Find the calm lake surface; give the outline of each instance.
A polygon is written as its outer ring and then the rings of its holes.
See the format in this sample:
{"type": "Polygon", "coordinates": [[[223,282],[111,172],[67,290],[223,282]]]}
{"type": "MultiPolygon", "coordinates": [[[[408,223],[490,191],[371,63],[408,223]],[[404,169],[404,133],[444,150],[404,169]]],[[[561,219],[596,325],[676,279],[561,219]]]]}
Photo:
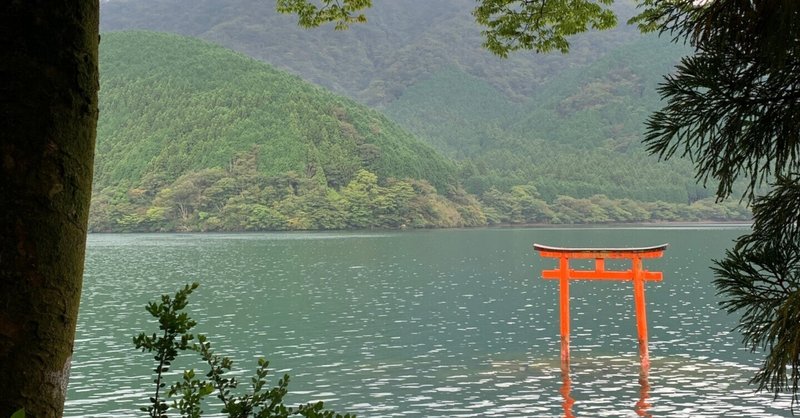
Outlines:
{"type": "MultiPolygon", "coordinates": [[[[289,404],[322,399],[328,408],[365,417],[528,417],[586,416],[630,417],[767,417],[790,416],[788,396],[774,401],[769,394],[758,394],[746,383],[758,367],[761,356],[742,349],[740,334],[731,331],[738,319],[720,311],[709,267],[746,228],[733,226],[484,229],[359,233],[318,233],[90,235],[77,337],[65,417],[141,416],[151,389],[152,356],[134,350],[131,340],[138,332],[158,330],[144,309],[147,302],[194,281],[201,283],[188,308],[200,324],[195,331],[207,334],[219,354],[231,356],[247,382],[259,356],[265,356],[277,372],[291,374],[289,404]],[[649,376],[640,375],[631,282],[571,282],[572,344],[571,374],[562,376],[559,359],[558,282],[540,279],[540,270],[555,268],[555,260],[539,258],[532,250],[533,242],[559,246],[645,246],[670,243],[663,259],[645,260],[645,269],[664,272],[664,282],[646,284],[651,364],[649,376]]],[[[190,353],[175,363],[176,368],[197,367],[190,353]]]]}

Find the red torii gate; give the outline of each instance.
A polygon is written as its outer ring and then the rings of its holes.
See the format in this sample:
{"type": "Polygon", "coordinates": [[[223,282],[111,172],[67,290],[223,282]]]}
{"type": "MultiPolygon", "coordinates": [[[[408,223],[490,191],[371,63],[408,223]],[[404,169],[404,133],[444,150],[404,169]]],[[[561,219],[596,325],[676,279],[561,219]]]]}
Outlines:
{"type": "Polygon", "coordinates": [[[552,270],[542,270],[543,279],[556,279],[560,281],[560,312],[561,354],[562,366],[569,366],[569,345],[570,325],[569,302],[569,280],[628,280],[633,282],[640,357],[643,369],[649,369],[648,333],[647,328],[644,289],[644,281],[661,281],[663,276],[661,272],[653,272],[642,269],[642,258],[660,258],[668,244],[650,247],[628,248],[572,248],[552,247],[538,244],[534,244],[534,250],[539,251],[541,257],[559,258],[559,268],[552,270]],[[622,271],[605,269],[605,259],[627,259],[631,261],[631,269],[622,271]],[[574,258],[579,259],[595,259],[595,265],[594,270],[575,270],[570,268],[569,260],[574,258]]]}

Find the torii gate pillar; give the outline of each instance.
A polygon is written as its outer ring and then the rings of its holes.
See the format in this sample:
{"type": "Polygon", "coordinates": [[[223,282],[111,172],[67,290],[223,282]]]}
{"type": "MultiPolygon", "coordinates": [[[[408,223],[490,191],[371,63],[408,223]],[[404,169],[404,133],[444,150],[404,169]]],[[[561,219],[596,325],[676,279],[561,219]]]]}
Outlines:
{"type": "Polygon", "coordinates": [[[647,326],[644,287],[644,281],[661,281],[663,276],[661,272],[652,272],[643,269],[642,258],[657,258],[661,257],[668,244],[651,247],[629,248],[571,248],[553,247],[534,244],[534,249],[539,252],[541,257],[559,258],[559,268],[554,270],[542,270],[543,279],[559,279],[560,301],[561,366],[569,366],[570,348],[569,280],[627,280],[633,282],[640,358],[643,369],[649,367],[648,333],[647,326]],[[622,271],[605,270],[605,259],[628,259],[631,263],[631,269],[622,271]],[[574,270],[569,268],[569,260],[574,258],[585,259],[595,259],[595,270],[574,270]]]}

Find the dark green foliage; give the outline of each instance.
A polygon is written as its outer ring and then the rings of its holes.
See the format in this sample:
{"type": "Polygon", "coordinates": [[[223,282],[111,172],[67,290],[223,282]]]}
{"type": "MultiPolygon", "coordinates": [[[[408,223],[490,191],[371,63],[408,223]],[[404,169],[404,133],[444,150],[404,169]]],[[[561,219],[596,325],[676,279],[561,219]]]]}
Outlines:
{"type": "Polygon", "coordinates": [[[156,353],[156,386],[155,395],[149,399],[153,405],[141,410],[149,412],[150,417],[166,418],[170,406],[161,392],[164,387],[163,376],[181,351],[196,351],[209,368],[202,381],[193,369],[183,371],[182,380],[172,385],[168,397],[180,396],[170,405],[180,412],[181,417],[198,418],[203,415],[202,407],[204,398],[214,393],[222,403],[221,413],[231,418],[285,418],[296,415],[311,418],[356,418],[350,414],[343,415],[324,409],[324,402],[309,403],[293,408],[284,406],[283,398],[288,392],[289,374],[279,379],[276,387],[268,388],[269,362],[260,357],[251,382],[251,392],[240,395],[234,393],[240,382],[234,377],[229,377],[233,366],[232,359],[215,354],[206,336],[202,334],[196,335],[197,343],[189,344],[196,337],[188,332],[197,324],[184,311],[188,303],[188,297],[199,286],[196,282],[178,291],[174,297],[162,294],[161,303],[150,302],[146,310],[158,319],[163,335],[159,337],[154,333],[151,337],[143,333],[133,339],[136,348],[156,353]]]}
{"type": "Polygon", "coordinates": [[[798,176],[800,144],[800,97],[798,85],[800,74],[800,3],[789,0],[769,1],[714,1],[701,4],[646,1],[657,6],[639,22],[646,27],[658,27],[695,47],[694,55],[683,59],[675,74],[667,78],[659,90],[668,103],[648,121],[647,144],[650,151],[665,159],[678,155],[688,157],[694,164],[698,180],[716,182],[718,200],[733,194],[736,179],[747,180],[742,200],[753,204],[754,222],[751,234],[739,238],[735,246],[715,268],[717,288],[725,298],[721,305],[729,311],[742,314],[738,329],[743,333],[745,346],[766,351],[765,362],[751,381],[776,394],[789,390],[797,403],[800,371],[800,180],[798,176]],[[773,190],[762,196],[756,196],[763,183],[772,183],[773,190]]]}
{"type": "Polygon", "coordinates": [[[800,286],[800,201],[800,185],[797,175],[780,177],[770,193],[756,199],[753,207],[754,223],[752,233],[739,238],[734,249],[727,251],[724,259],[716,262],[715,272],[717,277],[715,283],[725,301],[721,304],[728,312],[742,314],[738,329],[743,333],[745,345],[754,350],[766,351],[766,358],[762,367],[752,381],[770,392],[791,391],[794,395],[794,401],[798,401],[798,383],[800,379],[800,286]]]}
{"type": "Polygon", "coordinates": [[[682,60],[675,73],[659,89],[668,104],[649,119],[646,142],[650,151],[665,159],[677,154],[688,158],[694,163],[698,179],[705,181],[712,179],[718,183],[717,196],[726,197],[732,193],[736,178],[748,178],[747,192],[752,198],[757,186],[775,177],[800,170],[800,125],[796,122],[800,111],[800,95],[797,78],[800,71],[800,46],[792,34],[800,33],[800,5],[792,0],[749,4],[711,2],[707,7],[689,8],[673,5],[661,11],[667,22],[664,30],[673,31],[696,47],[696,53],[682,60]]]}

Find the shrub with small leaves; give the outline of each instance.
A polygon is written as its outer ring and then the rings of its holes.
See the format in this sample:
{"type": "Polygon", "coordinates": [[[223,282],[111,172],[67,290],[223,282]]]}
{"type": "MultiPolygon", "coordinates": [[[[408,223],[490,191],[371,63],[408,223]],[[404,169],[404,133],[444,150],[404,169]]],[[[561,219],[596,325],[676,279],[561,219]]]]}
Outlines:
{"type": "Polygon", "coordinates": [[[221,412],[231,418],[284,418],[295,415],[311,418],[356,418],[350,414],[343,415],[324,409],[324,402],[309,403],[293,408],[285,406],[283,399],[288,392],[289,375],[285,374],[278,382],[277,387],[269,388],[267,380],[269,362],[260,357],[251,385],[250,392],[243,394],[235,394],[239,381],[234,377],[227,377],[233,366],[232,359],[215,354],[206,336],[199,333],[196,337],[188,332],[197,324],[183,311],[188,303],[188,297],[199,285],[195,283],[186,286],[172,297],[163,294],[160,305],[151,301],[146,310],[159,320],[161,335],[154,333],[150,337],[143,332],[133,339],[136,348],[149,352],[155,352],[154,358],[156,362],[155,394],[150,398],[151,406],[141,409],[154,418],[168,417],[167,413],[170,407],[165,400],[162,391],[165,386],[163,376],[180,351],[197,351],[210,370],[205,374],[206,379],[199,379],[194,369],[184,371],[181,380],[170,387],[167,397],[174,398],[171,407],[177,409],[182,417],[197,418],[203,415],[202,405],[204,398],[215,393],[223,405],[221,412]]]}
{"type": "Polygon", "coordinates": [[[195,338],[188,332],[197,324],[184,312],[180,312],[188,305],[188,296],[199,286],[196,282],[178,291],[172,299],[169,295],[162,295],[160,303],[150,302],[146,308],[149,313],[159,321],[160,336],[153,332],[151,336],[141,333],[133,339],[135,347],[143,352],[155,352],[154,358],[157,364],[154,370],[156,377],[154,381],[156,385],[154,396],[150,397],[151,406],[142,409],[142,411],[148,412],[150,417],[155,418],[165,417],[168,406],[163,398],[162,390],[165,386],[163,378],[180,351],[190,348],[190,342],[195,338]]]}

